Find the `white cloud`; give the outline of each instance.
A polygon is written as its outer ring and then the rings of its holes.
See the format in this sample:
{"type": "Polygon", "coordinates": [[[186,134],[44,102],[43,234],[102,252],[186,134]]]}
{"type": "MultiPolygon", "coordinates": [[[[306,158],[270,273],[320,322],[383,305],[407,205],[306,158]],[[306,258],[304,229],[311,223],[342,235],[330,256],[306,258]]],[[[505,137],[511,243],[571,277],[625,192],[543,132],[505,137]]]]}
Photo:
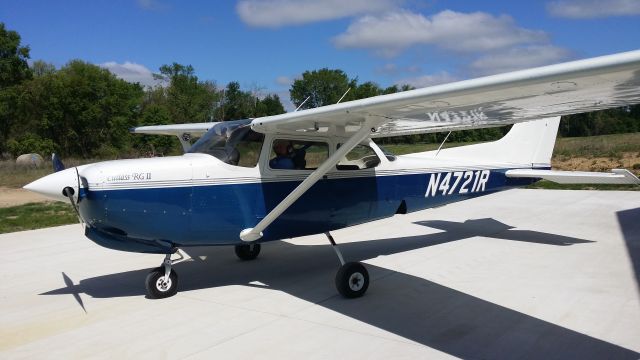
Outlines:
{"type": "Polygon", "coordinates": [[[453,82],[459,80],[459,79],[445,71],[438,72],[440,73],[419,76],[417,77],[401,79],[395,82],[396,84],[401,86],[407,84],[412,86],[416,88],[421,88],[441,84],[453,82]]]}
{"type": "Polygon", "coordinates": [[[158,80],[154,79],[153,74],[149,69],[142,65],[126,61],[125,63],[109,62],[98,65],[107,69],[119,78],[132,83],[139,83],[144,86],[151,86],[164,85],[167,83],[162,80],[158,80]]]}
{"type": "Polygon", "coordinates": [[[401,0],[328,0],[321,1],[312,0],[240,0],[236,6],[236,10],[242,21],[251,26],[260,27],[277,27],[323,21],[383,11],[394,8],[402,2],[401,0]]]}
{"type": "Polygon", "coordinates": [[[164,9],[168,8],[168,6],[160,1],[158,0],[136,0],[137,3],[140,8],[147,10],[164,10],[164,9]]]}
{"type": "Polygon", "coordinates": [[[375,69],[376,73],[387,75],[394,75],[404,73],[417,73],[421,71],[420,67],[416,65],[406,66],[399,66],[393,63],[387,63],[382,66],[375,69]]]}
{"type": "Polygon", "coordinates": [[[547,65],[564,61],[574,56],[569,50],[551,45],[533,45],[513,48],[502,51],[484,55],[471,63],[470,67],[473,73],[477,75],[488,75],[547,65]]]}
{"type": "Polygon", "coordinates": [[[593,18],[613,16],[623,16],[640,15],[640,0],[609,0],[605,1],[601,0],[560,0],[547,3],[547,10],[552,16],[580,19],[581,18],[593,18]]]}
{"type": "Polygon", "coordinates": [[[459,52],[476,52],[493,50],[521,44],[541,43],[547,41],[547,35],[541,31],[525,29],[517,26],[512,18],[507,15],[495,16],[483,12],[463,13],[446,10],[429,17],[407,11],[395,11],[381,15],[368,15],[360,18],[353,22],[344,33],[337,36],[332,40],[337,48],[361,48],[374,50],[377,54],[385,56],[394,56],[403,50],[414,45],[433,45],[443,49],[459,52]]]}
{"type": "Polygon", "coordinates": [[[284,76],[278,76],[275,80],[275,81],[278,85],[285,86],[289,86],[293,83],[294,79],[290,78],[292,77],[284,76]]]}

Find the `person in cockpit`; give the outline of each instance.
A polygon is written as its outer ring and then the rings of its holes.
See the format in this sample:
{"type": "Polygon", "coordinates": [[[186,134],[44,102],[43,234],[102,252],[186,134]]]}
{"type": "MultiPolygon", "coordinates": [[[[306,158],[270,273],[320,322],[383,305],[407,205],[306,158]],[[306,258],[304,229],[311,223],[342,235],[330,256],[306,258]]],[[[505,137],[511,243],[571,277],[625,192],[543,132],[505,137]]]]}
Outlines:
{"type": "Polygon", "coordinates": [[[269,166],[273,169],[294,169],[295,167],[293,160],[290,156],[289,151],[291,146],[289,141],[283,140],[275,140],[273,146],[273,150],[276,155],[277,156],[269,161],[269,166]]]}

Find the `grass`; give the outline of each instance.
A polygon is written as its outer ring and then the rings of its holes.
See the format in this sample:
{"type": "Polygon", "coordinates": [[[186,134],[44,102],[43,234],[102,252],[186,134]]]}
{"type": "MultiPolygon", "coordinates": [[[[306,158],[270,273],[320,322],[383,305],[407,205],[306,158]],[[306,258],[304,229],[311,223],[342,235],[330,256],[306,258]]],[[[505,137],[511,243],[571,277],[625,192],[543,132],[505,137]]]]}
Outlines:
{"type": "Polygon", "coordinates": [[[78,219],[76,214],[70,204],[59,202],[46,202],[42,203],[31,203],[14,207],[0,208],[0,233],[4,233],[28,230],[77,223],[78,219]]]}
{"type": "Polygon", "coordinates": [[[636,133],[618,134],[595,136],[589,137],[560,138],[556,141],[556,145],[554,149],[554,156],[557,157],[563,156],[568,157],[604,157],[621,158],[623,153],[636,153],[640,155],[640,132],[636,133]]]}

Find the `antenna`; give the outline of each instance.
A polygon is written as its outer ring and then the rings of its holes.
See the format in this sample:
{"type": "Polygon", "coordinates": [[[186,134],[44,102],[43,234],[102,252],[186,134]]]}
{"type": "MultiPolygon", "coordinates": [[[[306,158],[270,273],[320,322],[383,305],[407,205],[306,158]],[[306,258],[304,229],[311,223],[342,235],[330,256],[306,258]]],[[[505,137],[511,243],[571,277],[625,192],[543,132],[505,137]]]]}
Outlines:
{"type": "Polygon", "coordinates": [[[438,157],[437,156],[439,153],[442,147],[447,140],[450,135],[452,132],[453,131],[449,131],[449,132],[443,141],[438,148],[436,153],[434,157],[438,157]]]}
{"type": "Polygon", "coordinates": [[[312,96],[308,96],[294,111],[295,112],[299,110],[307,101],[312,96]]]}
{"type": "Polygon", "coordinates": [[[337,102],[336,104],[340,103],[347,94],[351,89],[350,86],[347,90],[337,102]]]}

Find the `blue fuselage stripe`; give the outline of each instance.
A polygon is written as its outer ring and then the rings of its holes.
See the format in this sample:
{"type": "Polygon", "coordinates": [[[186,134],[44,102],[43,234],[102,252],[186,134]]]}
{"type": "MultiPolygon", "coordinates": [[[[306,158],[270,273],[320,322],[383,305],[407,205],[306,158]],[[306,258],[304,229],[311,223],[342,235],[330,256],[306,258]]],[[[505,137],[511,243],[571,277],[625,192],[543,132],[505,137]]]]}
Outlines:
{"type": "MultiPolygon", "coordinates": [[[[166,241],[177,246],[222,245],[240,243],[239,234],[241,230],[254,226],[301,182],[298,181],[275,182],[114,190],[102,191],[87,191],[84,199],[79,204],[82,217],[96,229],[138,239],[166,241]]],[[[447,173],[376,176],[320,180],[265,230],[261,241],[269,241],[324,232],[394,215],[403,202],[407,212],[425,209],[532,183],[536,179],[512,179],[505,176],[506,169],[491,170],[484,186],[474,191],[472,178],[463,189],[465,179],[458,173],[449,175],[446,187],[444,183],[447,173]],[[439,175],[438,189],[427,191],[430,184],[439,175]]]]}

